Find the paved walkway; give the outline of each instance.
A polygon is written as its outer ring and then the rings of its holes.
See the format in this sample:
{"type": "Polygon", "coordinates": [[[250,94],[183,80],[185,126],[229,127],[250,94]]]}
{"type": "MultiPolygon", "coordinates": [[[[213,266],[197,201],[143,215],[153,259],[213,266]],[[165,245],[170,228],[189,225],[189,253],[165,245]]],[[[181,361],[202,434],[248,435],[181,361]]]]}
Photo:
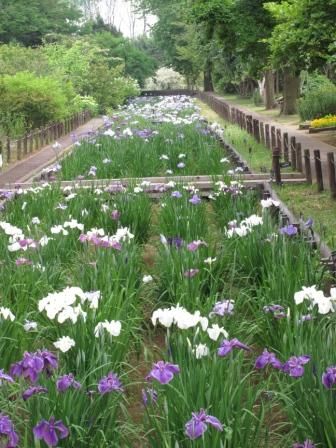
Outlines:
{"type": "MultiPolygon", "coordinates": [[[[71,135],[69,134],[57,140],[61,144],[61,149],[57,151],[52,147],[55,142],[45,147],[28,157],[9,166],[4,172],[0,173],[0,188],[6,186],[12,185],[30,180],[40,172],[44,168],[55,162],[62,155],[70,150],[73,145],[73,141],[71,135]]],[[[103,125],[103,118],[95,118],[71,132],[78,136],[78,140],[87,137],[88,132],[95,131],[103,125]]]]}
{"type": "Polygon", "coordinates": [[[214,97],[221,99],[232,107],[237,109],[271,126],[275,126],[276,128],[281,130],[282,135],[287,132],[289,136],[289,140],[293,135],[296,139],[296,141],[301,143],[302,147],[302,151],[305,149],[310,149],[312,157],[314,150],[319,149],[321,153],[321,159],[326,161],[327,157],[326,154],[329,152],[336,152],[336,147],[326,143],[322,141],[313,134],[309,134],[307,130],[299,130],[297,126],[288,124],[282,124],[278,122],[274,121],[270,118],[264,115],[259,114],[243,106],[238,105],[227,100],[219,95],[215,94],[214,93],[214,97]]]}

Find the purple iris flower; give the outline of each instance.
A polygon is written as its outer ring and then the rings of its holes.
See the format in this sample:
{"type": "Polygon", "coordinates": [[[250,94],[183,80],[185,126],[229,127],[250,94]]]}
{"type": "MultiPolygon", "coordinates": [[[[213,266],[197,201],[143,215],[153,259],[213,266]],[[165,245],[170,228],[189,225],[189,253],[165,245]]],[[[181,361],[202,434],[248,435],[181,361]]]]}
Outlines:
{"type": "Polygon", "coordinates": [[[189,202],[194,205],[198,205],[201,201],[201,199],[198,195],[194,194],[190,200],[189,198],[189,202]]]}
{"type": "Polygon", "coordinates": [[[310,314],[306,314],[308,315],[303,315],[300,317],[298,322],[301,323],[312,320],[313,318],[314,317],[310,314]]]}
{"type": "Polygon", "coordinates": [[[208,424],[212,426],[219,431],[223,431],[223,426],[219,420],[215,416],[207,415],[203,408],[197,413],[192,413],[192,418],[186,423],[185,427],[186,435],[192,440],[196,439],[202,436],[207,429],[208,428],[208,424]]]}
{"type": "Polygon", "coordinates": [[[315,448],[315,444],[310,440],[307,440],[302,443],[298,442],[299,443],[294,443],[292,448],[315,448]]]}
{"type": "Polygon", "coordinates": [[[261,369],[270,364],[273,367],[277,369],[281,369],[282,365],[282,364],[276,357],[274,353],[270,352],[269,353],[267,349],[265,349],[261,355],[256,359],[255,366],[256,369],[261,369]]]}
{"type": "Polygon", "coordinates": [[[115,391],[123,391],[122,383],[116,374],[112,372],[109,372],[109,374],[101,379],[98,384],[98,388],[99,392],[103,395],[110,392],[115,391]]]}
{"type": "Polygon", "coordinates": [[[283,307],[280,305],[274,304],[276,305],[272,305],[264,306],[263,309],[265,313],[272,313],[274,317],[279,319],[282,318],[286,317],[286,313],[284,311],[284,307],[283,307]]]}
{"type": "Polygon", "coordinates": [[[227,355],[235,348],[237,348],[249,351],[250,349],[248,346],[242,343],[236,338],[235,338],[231,340],[223,340],[217,352],[218,356],[219,356],[223,357],[227,355]]]}
{"type": "Polygon", "coordinates": [[[48,389],[44,387],[40,386],[32,386],[23,392],[22,397],[24,401],[28,401],[27,400],[34,395],[48,392],[48,389]]]}
{"type": "Polygon", "coordinates": [[[31,265],[32,263],[32,261],[23,257],[21,257],[17,259],[15,263],[17,265],[15,266],[27,265],[31,265]]]}
{"type": "Polygon", "coordinates": [[[7,439],[7,443],[6,448],[14,448],[18,446],[19,440],[18,434],[15,432],[13,423],[12,422],[8,416],[1,414],[0,415],[0,430],[1,440],[4,435],[7,439]]]}
{"type": "Polygon", "coordinates": [[[220,316],[228,315],[232,315],[234,310],[234,302],[231,300],[225,300],[217,302],[216,303],[212,311],[212,313],[220,316]]]}
{"type": "Polygon", "coordinates": [[[56,384],[57,389],[59,392],[63,392],[67,390],[71,387],[75,389],[79,389],[82,385],[77,381],[75,379],[72,373],[62,376],[57,379],[56,384]]]}
{"type": "Polygon", "coordinates": [[[156,404],[158,398],[158,394],[156,390],[152,388],[145,388],[147,389],[142,389],[142,399],[144,406],[148,406],[148,404],[156,404]]]}
{"type": "Polygon", "coordinates": [[[57,446],[59,439],[63,439],[68,437],[69,433],[68,429],[61,420],[55,421],[55,417],[50,417],[49,421],[45,420],[41,420],[33,429],[34,437],[40,440],[44,440],[48,446],[57,446]]]}
{"type": "Polygon", "coordinates": [[[57,358],[54,354],[48,351],[44,350],[45,351],[38,351],[34,353],[25,352],[22,360],[18,362],[13,364],[10,369],[11,375],[17,376],[21,376],[29,379],[32,383],[36,382],[40,374],[44,371],[49,376],[51,375],[52,371],[58,367],[58,363],[57,358]]]}
{"type": "Polygon", "coordinates": [[[293,226],[295,225],[290,224],[290,225],[280,228],[280,233],[283,235],[292,236],[297,235],[298,231],[297,227],[293,226]]]}
{"type": "Polygon", "coordinates": [[[304,227],[307,228],[311,228],[313,226],[314,222],[312,218],[310,218],[304,223],[304,227]]]}
{"type": "Polygon", "coordinates": [[[177,198],[181,198],[182,197],[182,193],[179,192],[179,191],[175,191],[171,193],[171,197],[177,198]]]}
{"type": "Polygon", "coordinates": [[[179,373],[180,369],[178,365],[172,364],[168,362],[161,361],[157,361],[159,362],[153,364],[152,369],[146,379],[153,379],[157,380],[160,384],[168,384],[174,377],[174,375],[179,373]]]}
{"type": "Polygon", "coordinates": [[[9,375],[5,373],[3,369],[0,369],[0,385],[2,380],[12,383],[14,382],[14,379],[9,375]]]}
{"type": "Polygon", "coordinates": [[[181,162],[180,161],[177,165],[177,167],[181,169],[185,167],[185,163],[181,162]]]}
{"type": "Polygon", "coordinates": [[[330,368],[329,366],[324,374],[323,372],[322,378],[322,382],[323,384],[327,389],[331,389],[336,383],[336,366],[330,366],[330,368]]]}
{"type": "Polygon", "coordinates": [[[119,220],[121,215],[120,211],[119,211],[115,209],[115,211],[114,209],[111,213],[111,218],[116,221],[118,221],[119,220]]]}
{"type": "Polygon", "coordinates": [[[191,278],[192,278],[198,274],[199,273],[199,269],[190,269],[184,272],[184,277],[191,278]]]}
{"type": "Polygon", "coordinates": [[[168,237],[167,240],[168,245],[179,249],[180,248],[181,248],[184,242],[182,238],[178,237],[168,237]]]}
{"type": "Polygon", "coordinates": [[[297,356],[299,357],[294,356],[290,358],[283,364],[282,369],[283,371],[291,376],[296,378],[298,377],[302,377],[304,373],[304,368],[303,366],[310,361],[310,356],[306,355],[301,355],[303,356],[297,356]]]}

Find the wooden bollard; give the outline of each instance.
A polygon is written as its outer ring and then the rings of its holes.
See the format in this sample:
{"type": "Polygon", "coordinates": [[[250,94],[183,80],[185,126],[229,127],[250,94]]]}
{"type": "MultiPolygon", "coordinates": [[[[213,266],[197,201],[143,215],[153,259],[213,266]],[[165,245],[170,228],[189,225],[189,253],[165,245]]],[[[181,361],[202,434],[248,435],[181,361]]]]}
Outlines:
{"type": "Polygon", "coordinates": [[[33,133],[31,132],[28,137],[29,143],[29,153],[33,153],[34,149],[34,144],[33,133]]]}
{"type": "Polygon", "coordinates": [[[22,158],[22,139],[18,139],[16,142],[16,156],[17,160],[21,160],[22,158]]]}
{"type": "Polygon", "coordinates": [[[303,171],[302,166],[302,150],[301,143],[296,143],[296,163],[297,169],[300,173],[301,172],[303,171]]]}
{"type": "Polygon", "coordinates": [[[307,181],[308,184],[312,184],[312,179],[311,164],[310,155],[310,151],[309,149],[305,149],[304,152],[304,158],[305,170],[305,174],[307,181]]]}
{"type": "Polygon", "coordinates": [[[265,126],[265,137],[266,147],[269,149],[271,149],[270,142],[270,126],[271,125],[267,124],[265,126]]]}
{"type": "Polygon", "coordinates": [[[336,199],[336,177],[335,164],[334,153],[330,151],[327,155],[328,166],[329,182],[332,199],[336,199]]]}
{"type": "Polygon", "coordinates": [[[253,119],[253,133],[254,137],[259,144],[260,142],[260,133],[259,120],[255,119],[253,119]]]}
{"type": "Polygon", "coordinates": [[[324,189],[323,181],[322,166],[320,152],[319,150],[314,150],[314,158],[315,166],[316,178],[318,190],[318,192],[322,192],[324,189]]]}
{"type": "Polygon", "coordinates": [[[289,161],[289,156],[288,139],[288,134],[287,132],[283,134],[283,151],[284,161],[287,162],[289,161]]]}
{"type": "Polygon", "coordinates": [[[275,179],[276,184],[281,185],[281,178],[280,159],[280,152],[278,148],[274,148],[272,154],[272,163],[275,179]]]}
{"type": "Polygon", "coordinates": [[[292,169],[295,171],[297,167],[296,164],[296,139],[293,135],[293,137],[291,137],[290,142],[291,160],[292,169]]]}
{"type": "Polygon", "coordinates": [[[272,150],[276,148],[276,133],[275,126],[272,126],[271,129],[271,148],[272,150]]]}

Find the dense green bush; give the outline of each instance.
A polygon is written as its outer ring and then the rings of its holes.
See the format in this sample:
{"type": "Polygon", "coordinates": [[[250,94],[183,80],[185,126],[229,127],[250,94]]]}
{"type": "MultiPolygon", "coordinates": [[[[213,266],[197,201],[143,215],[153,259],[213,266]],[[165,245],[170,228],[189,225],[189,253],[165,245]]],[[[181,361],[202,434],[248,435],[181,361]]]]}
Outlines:
{"type": "Polygon", "coordinates": [[[6,115],[22,117],[26,129],[39,127],[51,121],[61,119],[70,114],[71,110],[69,107],[69,97],[75,97],[72,87],[69,83],[64,87],[56,80],[50,77],[39,77],[31,73],[25,72],[20,72],[13,76],[7,75],[3,76],[0,82],[0,94],[1,98],[0,107],[0,116],[4,117],[6,115]]]}
{"type": "Polygon", "coordinates": [[[298,108],[300,116],[302,120],[309,120],[322,117],[329,114],[336,114],[336,86],[332,85],[328,87],[323,87],[316,90],[307,91],[304,97],[299,100],[298,108]]]}

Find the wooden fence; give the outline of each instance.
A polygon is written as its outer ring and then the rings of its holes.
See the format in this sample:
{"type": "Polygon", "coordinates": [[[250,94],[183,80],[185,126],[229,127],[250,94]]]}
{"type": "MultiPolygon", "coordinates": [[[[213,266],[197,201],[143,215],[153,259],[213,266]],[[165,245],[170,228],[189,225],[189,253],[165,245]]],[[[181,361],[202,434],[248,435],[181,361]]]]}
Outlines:
{"type": "Polygon", "coordinates": [[[0,140],[0,152],[4,164],[22,160],[22,159],[45,146],[50,144],[56,141],[60,138],[68,134],[91,119],[91,112],[86,110],[78,113],[71,117],[62,121],[56,123],[52,123],[42,128],[33,130],[17,140],[7,138],[0,140]]]}
{"type": "Polygon", "coordinates": [[[305,176],[308,184],[317,183],[318,192],[328,188],[333,199],[336,199],[336,168],[335,161],[336,157],[334,152],[329,152],[326,159],[322,159],[320,150],[318,148],[312,151],[303,147],[301,142],[297,141],[294,136],[289,139],[288,133],[283,133],[280,128],[271,125],[266,122],[259,120],[239,109],[230,105],[221,98],[210,92],[205,92],[189,90],[183,90],[159,91],[146,91],[142,93],[147,96],[168,95],[186,95],[195,96],[210,106],[219,115],[227,121],[237,125],[246,131],[272,152],[272,166],[275,177],[280,184],[281,180],[281,167],[290,166],[293,171],[301,173],[305,176]]]}

